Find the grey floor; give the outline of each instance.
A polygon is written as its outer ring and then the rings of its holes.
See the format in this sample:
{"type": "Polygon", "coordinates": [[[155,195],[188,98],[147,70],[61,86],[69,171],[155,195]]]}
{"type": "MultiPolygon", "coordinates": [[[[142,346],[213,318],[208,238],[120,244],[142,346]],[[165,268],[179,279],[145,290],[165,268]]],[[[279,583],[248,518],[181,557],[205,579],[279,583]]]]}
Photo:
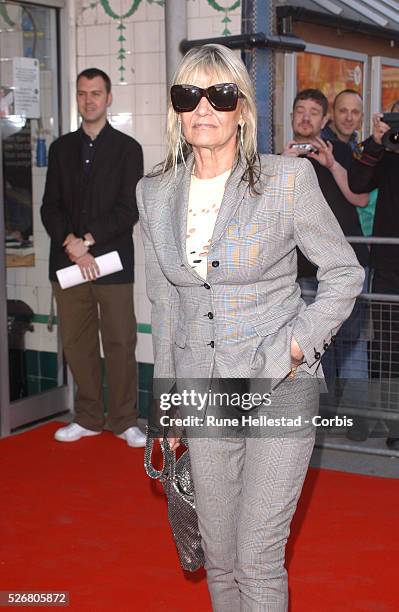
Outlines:
{"type": "Polygon", "coordinates": [[[346,428],[332,428],[328,430],[317,430],[316,443],[311,462],[313,467],[390,478],[399,478],[399,451],[391,451],[386,445],[386,439],[389,431],[384,421],[370,418],[366,423],[369,430],[369,436],[366,441],[358,442],[352,441],[346,437],[346,428]]]}
{"type": "Polygon", "coordinates": [[[394,454],[388,450],[385,444],[385,438],[370,438],[364,442],[352,442],[341,436],[324,436],[317,440],[311,461],[311,466],[326,469],[391,478],[399,478],[399,452],[394,454]],[[339,446],[339,450],[325,447],[329,444],[339,446]],[[381,452],[385,454],[373,454],[381,452]]]}

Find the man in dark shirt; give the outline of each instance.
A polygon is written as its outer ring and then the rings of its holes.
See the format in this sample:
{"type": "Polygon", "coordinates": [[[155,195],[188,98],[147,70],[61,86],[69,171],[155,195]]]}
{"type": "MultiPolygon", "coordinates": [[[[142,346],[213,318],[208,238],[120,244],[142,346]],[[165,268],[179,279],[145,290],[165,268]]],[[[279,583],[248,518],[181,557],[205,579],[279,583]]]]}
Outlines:
{"type": "MultiPolygon", "coordinates": [[[[382,115],[377,113],[373,117],[373,134],[358,149],[349,171],[349,183],[354,192],[370,191],[379,188],[373,232],[376,237],[399,238],[399,151],[386,150],[382,142],[382,136],[391,128],[381,120],[382,115]]],[[[381,396],[382,406],[388,410],[397,410],[399,403],[399,303],[378,303],[373,305],[373,321],[374,337],[372,345],[372,371],[375,377],[383,379],[381,387],[381,396]]],[[[373,244],[371,249],[370,264],[373,269],[372,292],[380,294],[399,295],[399,245],[373,244]]],[[[388,447],[399,451],[399,421],[390,421],[389,428],[388,447]]]]}
{"type": "MultiPolygon", "coordinates": [[[[322,192],[346,236],[363,236],[355,206],[366,206],[368,199],[367,194],[354,194],[348,186],[347,171],[352,159],[352,151],[348,145],[340,141],[326,142],[321,137],[321,131],[328,121],[328,101],[322,92],[316,89],[309,89],[298,93],[294,101],[292,119],[294,139],[289,141],[282,152],[285,156],[306,156],[314,168],[322,192]],[[296,146],[307,144],[311,144],[315,152],[308,152],[296,146]]],[[[367,345],[363,332],[362,318],[364,314],[361,302],[357,301],[353,313],[336,336],[334,347],[325,353],[322,362],[324,372],[330,387],[336,376],[353,381],[364,381],[368,379],[367,345]]],[[[306,291],[317,291],[317,268],[304,257],[302,253],[298,251],[298,275],[302,289],[306,291]]],[[[368,250],[366,244],[358,244],[353,247],[359,261],[366,269],[368,265],[368,250]]],[[[347,391],[343,398],[349,402],[358,401],[356,383],[346,384],[347,391]]],[[[358,421],[356,438],[367,437],[367,432],[360,432],[360,421],[358,421]]],[[[363,387],[365,382],[361,382],[359,386],[363,387]]]]}
{"type": "Polygon", "coordinates": [[[112,128],[107,121],[107,110],[112,101],[110,78],[102,71],[94,68],[83,71],[77,78],[77,102],[82,121],[81,129],[58,138],[50,147],[46,185],[41,212],[43,223],[51,238],[50,261],[50,277],[57,303],[58,319],[65,356],[73,374],[77,387],[74,422],[57,430],[54,437],[59,441],[72,442],[86,436],[99,435],[106,425],[116,435],[133,447],[145,446],[145,437],[137,426],[136,400],[137,396],[137,381],[135,355],[136,331],[133,302],[134,258],[132,231],[138,217],[135,195],[136,184],[143,174],[143,159],[141,146],[133,139],[112,128]],[[86,283],[62,290],[57,280],[56,270],[74,264],[78,266],[86,283]],[[99,270],[95,257],[117,250],[123,267],[121,271],[98,278],[99,270]],[[100,330],[105,359],[108,388],[108,414],[106,423],[104,414],[101,359],[99,337],[100,330]]]}
{"type": "MultiPolygon", "coordinates": [[[[332,142],[339,141],[348,145],[353,152],[358,142],[358,135],[361,129],[363,120],[363,102],[359,93],[352,89],[344,89],[335,96],[332,106],[332,118],[325,127],[321,130],[321,137],[332,142]]],[[[356,206],[356,211],[359,217],[362,231],[365,236],[371,236],[374,218],[377,189],[369,194],[368,204],[364,207],[360,206],[356,206]]],[[[337,158],[344,167],[348,170],[348,165],[337,158]]],[[[349,158],[349,165],[351,162],[351,158],[349,158]]]]}
{"type": "Polygon", "coordinates": [[[363,117],[363,102],[359,93],[352,89],[346,89],[339,92],[335,97],[332,106],[332,115],[331,119],[321,132],[322,139],[331,141],[338,140],[349,145],[352,151],[358,142],[357,136],[358,132],[361,128],[363,117]]]}

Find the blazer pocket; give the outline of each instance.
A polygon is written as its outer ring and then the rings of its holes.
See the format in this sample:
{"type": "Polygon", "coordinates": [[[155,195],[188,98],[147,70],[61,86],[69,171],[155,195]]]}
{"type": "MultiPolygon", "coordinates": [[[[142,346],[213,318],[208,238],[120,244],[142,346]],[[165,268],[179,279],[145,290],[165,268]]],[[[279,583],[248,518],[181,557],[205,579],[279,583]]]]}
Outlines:
{"type": "Polygon", "coordinates": [[[186,342],[186,334],[183,330],[179,329],[177,329],[175,335],[174,344],[181,348],[185,348],[186,342]]]}
{"type": "Polygon", "coordinates": [[[258,335],[264,337],[274,333],[278,331],[288,324],[292,322],[298,314],[298,309],[293,309],[293,310],[282,312],[266,320],[260,321],[256,323],[253,323],[253,327],[258,335]]]}

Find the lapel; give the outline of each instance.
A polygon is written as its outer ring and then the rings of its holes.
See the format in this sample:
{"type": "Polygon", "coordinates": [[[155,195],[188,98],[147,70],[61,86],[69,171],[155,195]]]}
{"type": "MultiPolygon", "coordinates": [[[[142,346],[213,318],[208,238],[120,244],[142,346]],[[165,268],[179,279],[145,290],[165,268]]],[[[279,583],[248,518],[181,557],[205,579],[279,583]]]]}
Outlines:
{"type": "Polygon", "coordinates": [[[105,133],[101,135],[101,139],[96,150],[91,171],[90,181],[94,180],[99,171],[103,173],[105,168],[107,168],[109,164],[109,160],[115,160],[114,153],[114,135],[115,131],[110,124],[108,124],[105,133]]]}
{"type": "MultiPolygon", "coordinates": [[[[212,236],[212,244],[222,238],[231,220],[242,203],[244,199],[248,199],[250,196],[249,184],[241,178],[246,170],[243,161],[245,157],[243,150],[240,148],[240,157],[227,181],[223,198],[212,236]]],[[[261,157],[261,173],[267,177],[273,176],[276,172],[275,163],[275,156],[271,155],[261,157]]],[[[261,179],[260,185],[265,181],[261,179]]]]}
{"type": "Polygon", "coordinates": [[[215,224],[211,242],[214,243],[222,237],[231,219],[240,205],[249,189],[248,183],[244,182],[241,178],[244,172],[244,168],[241,162],[237,162],[234,167],[226,183],[224,194],[217,219],[215,224]]]}
{"type": "Polygon", "coordinates": [[[194,157],[192,153],[186,161],[186,167],[180,163],[174,182],[174,188],[169,194],[171,214],[171,220],[176,243],[181,258],[187,268],[193,273],[198,276],[191,267],[188,262],[186,252],[187,218],[189,195],[191,181],[191,177],[194,161],[194,157]]]}
{"type": "Polygon", "coordinates": [[[73,189],[74,193],[79,194],[81,190],[81,183],[80,185],[82,168],[81,158],[82,142],[79,130],[73,133],[73,139],[71,139],[70,144],[68,155],[69,158],[65,167],[71,182],[74,187],[73,189]]]}
{"type": "MultiPolygon", "coordinates": [[[[170,190],[165,189],[165,203],[168,199],[171,212],[171,222],[176,244],[182,261],[189,272],[198,278],[203,279],[191,267],[188,262],[186,252],[187,221],[188,205],[192,171],[194,163],[194,157],[191,153],[186,161],[186,166],[180,164],[170,190]]],[[[235,165],[227,181],[221,205],[212,236],[212,244],[220,239],[226,230],[231,219],[244,199],[249,196],[249,184],[241,179],[246,167],[241,160],[246,159],[241,151],[240,160],[235,165]]],[[[261,158],[262,175],[271,176],[276,174],[274,156],[268,155],[261,158]]]]}

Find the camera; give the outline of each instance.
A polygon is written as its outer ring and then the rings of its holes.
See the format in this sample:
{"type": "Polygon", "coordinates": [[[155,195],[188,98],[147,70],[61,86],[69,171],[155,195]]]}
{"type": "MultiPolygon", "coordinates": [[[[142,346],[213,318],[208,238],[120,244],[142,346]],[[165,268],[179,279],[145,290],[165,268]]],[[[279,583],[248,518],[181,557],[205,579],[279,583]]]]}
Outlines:
{"type": "Polygon", "coordinates": [[[392,113],[385,113],[380,120],[389,125],[390,130],[383,135],[382,139],[382,143],[385,147],[387,149],[391,151],[399,151],[399,112],[392,113]]]}
{"type": "Polygon", "coordinates": [[[304,154],[309,153],[317,153],[317,150],[312,144],[308,143],[298,143],[291,145],[291,147],[289,148],[298,149],[304,152],[304,154]]]}

